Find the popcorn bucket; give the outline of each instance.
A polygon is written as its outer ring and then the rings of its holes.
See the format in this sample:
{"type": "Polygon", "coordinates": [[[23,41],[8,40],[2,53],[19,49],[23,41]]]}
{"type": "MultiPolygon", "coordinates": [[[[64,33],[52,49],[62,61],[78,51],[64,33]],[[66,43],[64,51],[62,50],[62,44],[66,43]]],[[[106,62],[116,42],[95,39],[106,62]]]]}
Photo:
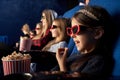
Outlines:
{"type": "Polygon", "coordinates": [[[31,59],[25,59],[21,60],[2,60],[3,66],[4,75],[7,75],[17,73],[29,73],[30,71],[30,67],[31,59]]]}
{"type": "Polygon", "coordinates": [[[24,37],[20,37],[20,44],[19,51],[30,51],[32,43],[32,40],[30,38],[24,37]]]}

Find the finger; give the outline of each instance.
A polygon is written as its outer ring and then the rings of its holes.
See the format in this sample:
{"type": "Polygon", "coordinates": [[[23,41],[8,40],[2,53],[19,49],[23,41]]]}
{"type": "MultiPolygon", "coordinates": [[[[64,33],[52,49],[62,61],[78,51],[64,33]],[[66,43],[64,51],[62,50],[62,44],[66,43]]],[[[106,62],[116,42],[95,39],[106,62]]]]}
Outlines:
{"type": "Polygon", "coordinates": [[[61,54],[62,56],[62,53],[64,49],[65,48],[58,48],[57,52],[56,53],[56,57],[60,56],[61,54]]]}
{"type": "Polygon", "coordinates": [[[64,54],[62,55],[67,56],[68,50],[67,46],[65,49],[64,47],[64,54]]]}

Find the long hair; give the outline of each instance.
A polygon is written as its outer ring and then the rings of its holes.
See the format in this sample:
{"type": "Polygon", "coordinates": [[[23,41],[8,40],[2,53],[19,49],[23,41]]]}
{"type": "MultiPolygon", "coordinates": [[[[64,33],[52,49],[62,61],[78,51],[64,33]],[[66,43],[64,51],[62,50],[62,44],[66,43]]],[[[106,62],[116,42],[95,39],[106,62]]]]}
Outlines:
{"type": "Polygon", "coordinates": [[[106,44],[110,44],[105,42],[107,41],[104,40],[109,40],[106,38],[108,38],[110,31],[111,28],[113,24],[112,23],[110,14],[107,12],[108,11],[103,8],[99,6],[85,6],[85,7],[77,12],[72,18],[75,18],[77,21],[86,26],[94,28],[95,27],[102,27],[104,31],[104,33],[100,40],[102,42],[100,43],[106,44]]]}
{"type": "Polygon", "coordinates": [[[71,19],[61,18],[56,18],[53,22],[57,23],[57,25],[59,29],[59,31],[58,31],[60,35],[58,37],[60,38],[58,39],[55,38],[47,44],[47,45],[41,50],[46,51],[54,44],[58,43],[62,41],[66,41],[66,43],[68,39],[69,41],[69,36],[67,36],[66,27],[70,26],[71,25],[70,20],[71,19]]]}
{"type": "Polygon", "coordinates": [[[45,9],[44,11],[43,9],[42,15],[44,13],[46,17],[47,18],[45,18],[47,23],[44,27],[43,25],[44,29],[42,31],[43,36],[47,35],[46,34],[46,31],[51,27],[52,23],[53,20],[58,17],[58,15],[56,11],[49,9],[45,9]]]}
{"type": "Polygon", "coordinates": [[[103,28],[104,32],[104,33],[100,39],[98,41],[100,42],[96,45],[97,49],[99,46],[99,49],[102,49],[102,51],[100,50],[98,50],[102,52],[100,54],[104,56],[105,56],[106,61],[105,65],[106,63],[108,67],[109,64],[109,69],[107,66],[106,70],[108,73],[109,74],[112,70],[113,65],[113,61],[114,61],[112,56],[113,52],[113,48],[115,36],[116,36],[114,32],[116,31],[114,30],[113,26],[115,27],[113,24],[111,17],[111,16],[106,9],[103,8],[99,6],[85,6],[85,7],[77,12],[72,18],[74,18],[80,23],[86,26],[94,28],[101,27],[103,28]],[[103,51],[104,48],[105,51],[103,51]]]}

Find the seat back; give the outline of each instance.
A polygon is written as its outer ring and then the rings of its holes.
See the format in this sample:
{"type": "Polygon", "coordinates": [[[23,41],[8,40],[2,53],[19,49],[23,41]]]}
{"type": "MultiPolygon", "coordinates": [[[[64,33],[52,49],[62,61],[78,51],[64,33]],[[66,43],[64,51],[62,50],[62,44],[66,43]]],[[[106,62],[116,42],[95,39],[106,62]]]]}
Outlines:
{"type": "Polygon", "coordinates": [[[74,48],[75,44],[73,40],[73,38],[70,38],[68,45],[68,56],[71,55],[72,52],[74,48]]]}
{"type": "MultiPolygon", "coordinates": [[[[80,6],[79,3],[78,4],[79,5],[77,5],[73,8],[69,10],[63,14],[63,17],[67,18],[71,18],[78,10],[81,10],[79,9],[83,7],[83,5],[80,6]]],[[[70,55],[77,52],[77,49],[74,42],[72,38],[70,38],[68,45],[69,51],[68,52],[69,54],[67,55],[70,55]]],[[[83,0],[79,0],[77,1],[80,2],[83,0]]]]}
{"type": "Polygon", "coordinates": [[[0,36],[0,42],[6,44],[8,44],[8,36],[4,35],[2,36],[0,36]]]}
{"type": "Polygon", "coordinates": [[[112,75],[115,76],[120,76],[120,36],[119,36],[118,40],[115,46],[113,58],[114,58],[114,63],[115,61],[113,71],[112,75]]]}
{"type": "MultiPolygon", "coordinates": [[[[119,3],[120,5],[120,0],[90,0],[89,6],[90,5],[98,5],[104,7],[106,10],[107,8],[107,10],[111,15],[113,19],[113,22],[114,20],[116,27],[117,25],[118,36],[119,37],[115,39],[117,39],[115,43],[117,44],[114,45],[113,52],[114,65],[113,69],[112,76],[120,76],[120,32],[119,34],[120,30],[120,27],[119,29],[120,25],[120,7],[119,3]]],[[[115,27],[114,25],[113,28],[115,27]]],[[[118,79],[120,80],[120,78],[118,79]]]]}

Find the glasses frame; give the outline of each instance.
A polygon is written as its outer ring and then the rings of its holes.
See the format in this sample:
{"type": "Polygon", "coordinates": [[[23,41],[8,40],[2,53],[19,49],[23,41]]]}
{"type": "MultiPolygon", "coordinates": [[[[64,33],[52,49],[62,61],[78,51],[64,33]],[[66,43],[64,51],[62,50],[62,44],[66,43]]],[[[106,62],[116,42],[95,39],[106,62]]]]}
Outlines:
{"type": "Polygon", "coordinates": [[[55,29],[59,27],[55,25],[53,25],[52,24],[51,29],[55,29]]]}
{"type": "Polygon", "coordinates": [[[42,28],[35,28],[35,30],[40,30],[42,28]]]}
{"type": "Polygon", "coordinates": [[[73,33],[73,35],[77,35],[82,31],[86,31],[88,27],[89,28],[91,28],[83,25],[74,25],[76,26],[72,26],[70,29],[68,26],[67,31],[67,35],[71,36],[73,33]],[[75,33],[74,30],[77,29],[77,31],[75,33]],[[69,33],[69,31],[70,31],[70,32],[69,33]]]}

